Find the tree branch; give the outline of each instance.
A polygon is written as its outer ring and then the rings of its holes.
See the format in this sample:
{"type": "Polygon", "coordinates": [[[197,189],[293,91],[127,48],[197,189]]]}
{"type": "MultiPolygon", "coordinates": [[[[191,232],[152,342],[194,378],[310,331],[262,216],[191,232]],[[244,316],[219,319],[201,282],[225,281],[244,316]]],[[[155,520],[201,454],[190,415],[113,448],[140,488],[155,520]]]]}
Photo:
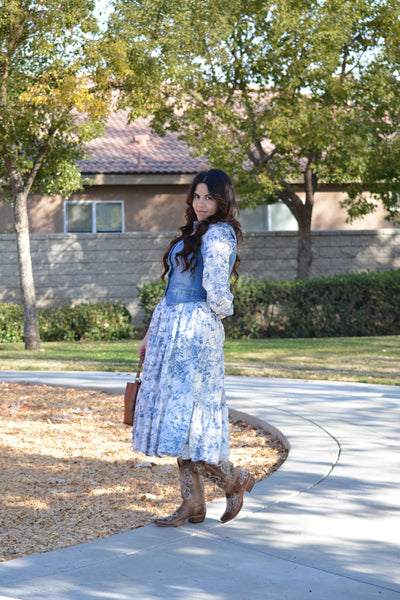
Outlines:
{"type": "Polygon", "coordinates": [[[306,199],[306,205],[312,205],[314,196],[315,186],[313,180],[313,170],[311,166],[314,160],[314,156],[309,156],[307,162],[306,168],[304,174],[305,189],[306,199]]]}
{"type": "Polygon", "coordinates": [[[347,62],[349,55],[350,51],[349,44],[345,44],[343,48],[343,56],[341,72],[341,79],[343,80],[346,75],[347,62]]]}
{"type": "Polygon", "coordinates": [[[20,20],[11,30],[9,41],[9,45],[7,54],[9,58],[11,57],[20,44],[21,37],[25,37],[25,39],[29,39],[30,36],[26,34],[25,30],[25,26],[28,20],[28,16],[26,16],[25,19],[20,20]],[[25,35],[23,35],[25,31],[25,35]]]}
{"type": "Polygon", "coordinates": [[[258,159],[254,152],[250,149],[246,152],[246,154],[250,160],[255,166],[259,167],[261,163],[260,159],[258,159]]]}
{"type": "Polygon", "coordinates": [[[283,190],[279,189],[275,190],[276,196],[280,199],[282,203],[286,205],[296,220],[300,228],[305,224],[304,216],[304,206],[301,200],[297,195],[290,187],[289,185],[282,181],[281,183],[283,190]]]}
{"type": "Polygon", "coordinates": [[[26,193],[30,193],[29,192],[33,184],[37,174],[41,166],[46,155],[50,148],[50,141],[54,136],[57,130],[57,127],[55,127],[49,131],[46,141],[42,147],[37,157],[33,167],[25,184],[24,188],[26,193]]]}

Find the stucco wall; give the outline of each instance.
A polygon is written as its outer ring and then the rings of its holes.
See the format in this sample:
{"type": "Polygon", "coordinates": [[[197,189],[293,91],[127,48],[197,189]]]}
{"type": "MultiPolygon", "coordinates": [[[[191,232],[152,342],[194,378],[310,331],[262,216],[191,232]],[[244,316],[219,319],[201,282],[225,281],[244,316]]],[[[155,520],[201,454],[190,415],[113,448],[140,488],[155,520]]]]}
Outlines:
{"type": "Polygon", "coordinates": [[[187,186],[177,185],[163,185],[155,186],[144,185],[128,186],[118,185],[112,186],[107,185],[88,188],[83,192],[71,195],[71,200],[98,200],[103,201],[120,200],[124,201],[125,213],[125,232],[144,231],[155,232],[169,230],[184,221],[185,201],[187,186]]]}
{"type": "MultiPolygon", "coordinates": [[[[315,193],[315,201],[313,209],[311,226],[312,230],[355,230],[391,228],[395,225],[386,219],[387,214],[381,202],[374,202],[377,210],[361,218],[356,219],[351,223],[346,222],[348,215],[346,209],[341,206],[341,201],[345,200],[347,196],[341,188],[337,186],[326,186],[315,193]]],[[[304,194],[299,193],[300,198],[304,198],[304,194]]],[[[373,202],[371,198],[368,199],[373,202]]]]}
{"type": "MultiPolygon", "coordinates": [[[[108,201],[123,200],[125,209],[125,232],[158,232],[174,229],[184,222],[184,214],[186,207],[185,200],[188,184],[163,184],[140,184],[130,185],[114,184],[86,186],[84,190],[73,194],[69,199],[79,201],[108,201]]],[[[325,186],[316,193],[312,219],[312,230],[356,230],[390,228],[395,226],[385,219],[385,209],[378,203],[376,211],[350,224],[346,223],[347,213],[339,204],[345,197],[343,190],[336,186],[325,186]]],[[[49,197],[36,195],[29,198],[28,207],[31,233],[60,233],[64,232],[63,197],[59,196],[49,197]]],[[[13,230],[13,218],[11,206],[2,204],[0,200],[0,232],[8,232],[13,230]]],[[[304,195],[299,192],[300,198],[304,195]]]]}
{"type": "MultiPolygon", "coordinates": [[[[146,282],[157,280],[161,272],[161,256],[168,245],[172,233],[136,233],[122,234],[47,234],[31,234],[31,247],[38,304],[42,307],[72,302],[122,299],[133,315],[138,315],[137,287],[146,282]]],[[[313,258],[312,277],[340,273],[385,270],[392,268],[400,268],[400,229],[387,229],[374,231],[338,231],[313,233],[313,258]]],[[[272,280],[294,279],[296,271],[297,234],[290,232],[280,233],[261,233],[247,234],[244,243],[240,248],[241,263],[240,273],[243,277],[268,278],[272,280]]],[[[0,235],[0,302],[20,302],[20,288],[15,235],[0,235]]]]}
{"type": "MultiPolygon", "coordinates": [[[[184,222],[186,186],[180,185],[146,185],[127,186],[119,185],[100,186],[86,187],[84,191],[71,195],[70,200],[91,201],[123,201],[125,209],[125,231],[163,231],[168,230],[184,222]]],[[[64,199],[61,195],[52,197],[35,195],[28,198],[28,210],[31,233],[64,233],[64,199]]],[[[13,215],[11,206],[0,202],[0,233],[13,231],[13,215]]]]}

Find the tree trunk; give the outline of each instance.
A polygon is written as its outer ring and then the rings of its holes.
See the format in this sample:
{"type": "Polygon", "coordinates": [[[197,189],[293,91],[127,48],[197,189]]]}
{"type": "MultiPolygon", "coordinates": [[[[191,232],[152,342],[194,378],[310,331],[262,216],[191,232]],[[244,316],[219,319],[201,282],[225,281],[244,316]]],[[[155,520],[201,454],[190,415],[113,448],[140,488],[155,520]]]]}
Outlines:
{"type": "Polygon", "coordinates": [[[297,258],[297,267],[296,278],[301,280],[309,278],[313,258],[312,251],[311,231],[309,227],[303,225],[303,227],[300,226],[299,231],[298,245],[297,258]]]}
{"type": "Polygon", "coordinates": [[[284,183],[281,190],[277,191],[277,195],[280,199],[289,209],[297,221],[299,228],[298,248],[297,257],[297,268],[296,279],[309,279],[313,257],[312,250],[311,227],[312,212],[314,204],[314,197],[317,186],[318,179],[314,171],[313,166],[317,160],[317,156],[310,154],[304,173],[304,181],[305,201],[303,202],[291,185],[284,183]]]}
{"type": "Polygon", "coordinates": [[[14,220],[17,239],[18,260],[19,264],[21,290],[24,324],[24,333],[25,349],[30,350],[40,350],[40,339],[35,290],[32,265],[30,246],[29,225],[27,207],[27,192],[19,190],[14,194],[14,220]]]}
{"type": "Polygon", "coordinates": [[[299,224],[298,256],[297,261],[297,279],[309,279],[313,257],[312,253],[311,226],[312,212],[314,204],[314,197],[317,186],[318,179],[313,167],[317,160],[317,155],[310,155],[307,161],[307,165],[304,172],[305,201],[302,205],[303,208],[299,224]]]}
{"type": "Polygon", "coordinates": [[[304,203],[296,193],[289,186],[282,192],[281,190],[276,192],[281,201],[287,206],[298,223],[299,229],[296,279],[309,279],[313,257],[312,250],[311,227],[311,222],[313,203],[309,200],[304,203]]]}

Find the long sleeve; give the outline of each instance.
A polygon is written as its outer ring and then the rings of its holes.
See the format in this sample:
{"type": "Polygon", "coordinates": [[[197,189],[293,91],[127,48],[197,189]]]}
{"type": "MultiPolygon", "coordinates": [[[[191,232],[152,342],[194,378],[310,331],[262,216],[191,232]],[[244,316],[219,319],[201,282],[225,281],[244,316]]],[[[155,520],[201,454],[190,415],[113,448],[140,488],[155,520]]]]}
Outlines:
{"type": "Polygon", "coordinates": [[[208,231],[204,234],[201,249],[204,264],[202,284],[207,293],[207,303],[211,310],[222,318],[233,314],[233,296],[230,290],[229,280],[231,268],[230,265],[230,257],[235,252],[236,246],[236,241],[234,233],[231,227],[221,222],[215,225],[211,225],[208,231]]]}

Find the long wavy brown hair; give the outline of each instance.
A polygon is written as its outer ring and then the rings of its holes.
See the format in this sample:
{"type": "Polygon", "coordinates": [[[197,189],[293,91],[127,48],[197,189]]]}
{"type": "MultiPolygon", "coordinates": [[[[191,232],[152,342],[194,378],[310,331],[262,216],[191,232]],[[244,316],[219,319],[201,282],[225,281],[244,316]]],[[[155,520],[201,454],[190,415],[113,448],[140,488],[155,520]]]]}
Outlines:
{"type": "MultiPolygon", "coordinates": [[[[186,224],[179,228],[180,233],[173,238],[163,258],[164,271],[161,278],[164,282],[169,269],[168,256],[171,249],[177,242],[183,240],[183,249],[176,255],[177,261],[183,264],[183,271],[189,270],[193,273],[198,261],[198,254],[203,236],[211,225],[221,221],[228,223],[234,229],[238,243],[242,242],[242,229],[237,218],[239,213],[236,201],[232,180],[224,171],[217,169],[212,169],[208,171],[202,171],[193,179],[186,198],[187,209],[185,213],[186,224]],[[212,198],[217,201],[217,210],[216,214],[203,221],[194,229],[194,223],[197,219],[193,206],[193,199],[196,188],[199,183],[205,183],[212,198]]],[[[237,254],[232,270],[235,284],[238,277],[237,269],[240,263],[240,259],[237,254]]]]}

